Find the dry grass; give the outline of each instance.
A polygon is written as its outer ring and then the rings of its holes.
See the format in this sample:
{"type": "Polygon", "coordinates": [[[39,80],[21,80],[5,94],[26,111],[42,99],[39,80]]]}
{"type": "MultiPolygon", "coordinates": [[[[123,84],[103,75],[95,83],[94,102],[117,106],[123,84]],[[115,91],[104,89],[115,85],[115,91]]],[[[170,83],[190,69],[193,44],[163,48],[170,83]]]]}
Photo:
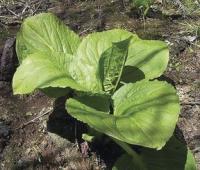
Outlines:
{"type": "Polygon", "coordinates": [[[45,11],[47,9],[48,5],[48,1],[42,0],[1,0],[0,3],[0,21],[1,23],[6,25],[13,24],[21,23],[22,19],[28,16],[30,16],[41,11],[45,11]]]}

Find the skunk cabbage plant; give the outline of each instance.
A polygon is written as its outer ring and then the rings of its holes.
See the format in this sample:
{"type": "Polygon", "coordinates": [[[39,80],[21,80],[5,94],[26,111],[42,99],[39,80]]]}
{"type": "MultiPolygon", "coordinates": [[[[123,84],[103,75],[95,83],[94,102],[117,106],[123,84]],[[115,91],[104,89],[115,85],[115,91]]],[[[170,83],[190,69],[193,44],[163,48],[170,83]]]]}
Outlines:
{"type": "Polygon", "coordinates": [[[155,4],[153,3],[157,0],[131,0],[132,3],[134,7],[135,7],[142,10],[143,16],[146,16],[152,4],[155,4]]]}
{"type": "MultiPolygon", "coordinates": [[[[88,124],[92,128],[99,132],[109,136],[123,147],[125,146],[130,148],[128,144],[138,145],[159,150],[163,147],[173,134],[180,110],[179,101],[176,91],[173,86],[164,81],[158,81],[157,79],[165,70],[167,66],[169,58],[169,51],[167,46],[163,41],[147,40],[142,40],[136,34],[120,29],[115,29],[102,32],[92,33],[85,37],[80,38],[79,36],[67,27],[55,16],[49,13],[42,13],[26,19],[23,23],[16,39],[16,48],[17,54],[20,64],[13,78],[13,88],[14,94],[26,94],[38,89],[49,95],[58,97],[73,92],[73,97],[67,100],[66,104],[66,108],[69,114],[78,120],[88,124]]],[[[117,163],[123,162],[124,156],[117,163]]]]}
{"type": "Polygon", "coordinates": [[[155,0],[132,0],[133,4],[137,7],[146,7],[146,8],[150,6],[150,5],[154,3],[155,0]]]}

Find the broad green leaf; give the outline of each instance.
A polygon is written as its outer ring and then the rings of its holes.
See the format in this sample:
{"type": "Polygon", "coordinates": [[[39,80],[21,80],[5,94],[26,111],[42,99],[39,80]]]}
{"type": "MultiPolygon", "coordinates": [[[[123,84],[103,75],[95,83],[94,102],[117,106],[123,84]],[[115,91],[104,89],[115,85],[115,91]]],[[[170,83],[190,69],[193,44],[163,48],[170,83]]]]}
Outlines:
{"type": "Polygon", "coordinates": [[[47,96],[51,97],[56,98],[60,97],[65,96],[70,93],[70,88],[64,88],[50,87],[46,87],[48,88],[39,89],[47,95],[47,96]]]}
{"type": "Polygon", "coordinates": [[[93,128],[99,131],[109,135],[112,136],[114,132],[116,131],[112,129],[114,126],[114,120],[112,116],[110,115],[109,114],[109,110],[106,109],[109,107],[109,103],[103,107],[102,105],[99,105],[99,108],[95,107],[92,107],[92,102],[89,106],[87,101],[87,99],[86,101],[87,96],[85,96],[85,100],[81,99],[83,98],[78,98],[78,97],[74,99],[72,98],[68,99],[66,103],[66,108],[68,113],[77,119],[85,123],[87,123],[93,128]]]}
{"type": "MultiPolygon", "coordinates": [[[[168,63],[169,57],[169,50],[167,44],[164,42],[156,40],[141,40],[141,39],[137,41],[129,46],[129,52],[128,58],[126,64],[126,66],[133,66],[139,69],[144,73],[145,77],[145,79],[153,79],[158,77],[162,75],[162,74],[166,69],[168,63]]],[[[134,78],[135,74],[137,75],[137,72],[132,72],[134,78]]]]}
{"type": "Polygon", "coordinates": [[[53,52],[60,52],[72,54],[75,53],[80,43],[80,38],[72,31],[62,22],[54,15],[50,13],[42,13],[25,19],[22,25],[20,30],[17,35],[16,42],[16,49],[18,58],[20,62],[30,54],[32,54],[36,52],[52,51],[53,52]]]}
{"type": "Polygon", "coordinates": [[[72,64],[72,68],[73,72],[75,72],[74,76],[77,81],[81,84],[84,84],[86,88],[91,90],[94,91],[102,91],[102,83],[100,78],[99,67],[99,62],[100,58],[105,51],[112,47],[113,43],[125,40],[132,36],[132,38],[131,42],[139,38],[135,35],[134,35],[130,32],[123,30],[118,29],[114,29],[112,30],[89,34],[87,37],[83,38],[83,39],[78,48],[76,57],[74,57],[74,64],[72,64]],[[73,65],[76,65],[76,68],[73,67],[73,65]]]}
{"type": "Polygon", "coordinates": [[[77,97],[79,101],[87,105],[88,106],[93,108],[99,111],[106,112],[104,113],[109,113],[110,109],[110,96],[102,94],[87,94],[83,92],[84,93],[80,92],[82,93],[78,93],[76,99],[77,97]]]}
{"type": "Polygon", "coordinates": [[[116,125],[123,136],[126,136],[126,140],[131,142],[132,140],[136,144],[148,147],[160,149],[164,146],[166,142],[171,136],[173,134],[180,110],[179,102],[178,97],[175,90],[171,85],[166,82],[156,81],[146,81],[144,80],[133,84],[129,84],[125,85],[116,92],[113,97],[114,103],[114,114],[123,118],[118,121],[116,125]],[[130,122],[126,128],[127,122],[130,122]]]}
{"type": "Polygon", "coordinates": [[[127,60],[125,64],[127,66],[132,66],[137,68],[130,73],[130,79],[132,74],[133,79],[138,76],[138,70],[143,73],[146,79],[151,79],[159,77],[166,69],[169,57],[169,51],[167,46],[165,42],[154,40],[143,40],[137,37],[137,35],[127,31],[119,29],[114,29],[112,30],[97,33],[93,33],[85,37],[80,44],[78,48],[76,56],[73,61],[72,68],[73,72],[75,72],[73,76],[80,84],[84,84],[86,88],[95,91],[102,91],[102,86],[100,78],[99,67],[98,68],[100,58],[105,51],[112,47],[113,42],[117,42],[122,41],[132,36],[129,47],[127,60]],[[77,66],[75,69],[73,65],[77,66]]]}
{"type": "Polygon", "coordinates": [[[102,55],[100,59],[99,66],[99,71],[103,86],[104,91],[112,94],[115,90],[118,84],[127,58],[129,44],[131,37],[130,38],[123,41],[117,42],[118,43],[113,43],[112,47],[105,51],[102,55]]]}
{"type": "Polygon", "coordinates": [[[127,154],[123,154],[116,162],[112,170],[125,170],[123,169],[130,170],[197,170],[195,160],[190,150],[183,144],[173,137],[170,140],[165,146],[162,150],[158,151],[151,149],[143,148],[140,153],[140,157],[143,163],[143,168],[137,166],[137,163],[134,158],[127,154]]]}
{"type": "MultiPolygon", "coordinates": [[[[98,131],[106,134],[112,137],[125,142],[132,144],[140,145],[153,148],[161,149],[165,145],[166,141],[170,138],[173,133],[178,118],[179,110],[180,112],[178,97],[177,97],[175,89],[170,85],[165,82],[153,81],[148,81],[144,80],[133,84],[129,84],[125,85],[118,90],[113,96],[114,104],[114,114],[107,114],[110,112],[106,112],[93,107],[89,105],[84,101],[77,98],[68,100],[66,106],[67,111],[74,117],[79,120],[82,121],[98,131]]],[[[110,105],[109,103],[106,105],[110,105]]]]}
{"type": "Polygon", "coordinates": [[[34,90],[39,88],[41,89],[49,87],[57,87],[64,88],[69,87],[73,89],[79,90],[83,90],[84,91],[80,85],[76,83],[76,82],[71,76],[68,69],[69,69],[69,65],[72,57],[70,54],[64,53],[53,52],[47,53],[35,53],[30,55],[25,59],[24,59],[22,63],[18,68],[14,76],[13,81],[13,88],[14,94],[24,94],[33,92],[34,90]]]}
{"type": "Polygon", "coordinates": [[[125,83],[136,83],[134,82],[139,81],[145,78],[145,76],[143,72],[139,69],[137,67],[131,66],[125,66],[123,69],[123,71],[121,77],[120,82],[124,84],[125,83]]]}

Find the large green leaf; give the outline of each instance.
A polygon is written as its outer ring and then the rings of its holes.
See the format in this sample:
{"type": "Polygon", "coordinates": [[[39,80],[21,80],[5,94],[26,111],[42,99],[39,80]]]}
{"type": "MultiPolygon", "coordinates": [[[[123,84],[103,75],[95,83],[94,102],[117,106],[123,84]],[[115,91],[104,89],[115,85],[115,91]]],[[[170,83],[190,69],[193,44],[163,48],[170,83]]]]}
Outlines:
{"type": "MultiPolygon", "coordinates": [[[[144,74],[146,79],[151,79],[159,77],[166,69],[168,63],[169,57],[169,50],[167,44],[164,42],[156,40],[141,40],[141,39],[137,41],[129,46],[129,53],[128,58],[126,64],[126,66],[133,66],[141,70],[144,74]]],[[[133,72],[133,78],[135,73],[137,76],[137,72],[133,72]]]]}
{"type": "Polygon", "coordinates": [[[43,13],[30,17],[28,17],[23,23],[20,30],[17,35],[16,42],[16,49],[18,58],[20,62],[30,54],[37,52],[44,51],[60,52],[72,54],[76,51],[78,47],[80,42],[80,38],[72,31],[67,27],[54,15],[50,13],[43,13]]]}
{"type": "Polygon", "coordinates": [[[158,149],[162,148],[173,133],[178,118],[179,110],[179,102],[176,93],[175,89],[170,85],[165,82],[153,81],[148,81],[144,80],[134,84],[129,84],[125,85],[118,90],[113,96],[114,104],[114,114],[108,114],[108,112],[104,112],[87,104],[86,102],[77,98],[68,100],[66,106],[67,110],[71,115],[79,120],[84,122],[96,130],[106,134],[117,139],[131,144],[135,144],[158,149]]]}
{"type": "Polygon", "coordinates": [[[131,37],[129,39],[115,43],[113,43],[112,47],[105,51],[102,55],[100,59],[99,65],[99,69],[100,77],[101,77],[104,91],[112,94],[115,90],[118,84],[124,67],[127,57],[129,44],[131,37]]]}
{"type": "Polygon", "coordinates": [[[71,91],[71,89],[67,87],[67,88],[52,87],[49,87],[45,88],[39,89],[48,96],[54,98],[56,98],[68,95],[71,91]]]}
{"type": "Polygon", "coordinates": [[[165,42],[160,41],[142,40],[136,36],[137,35],[127,31],[119,29],[115,29],[111,30],[97,33],[93,33],[85,37],[80,44],[78,48],[76,56],[73,61],[72,67],[73,72],[75,72],[74,76],[76,80],[80,82],[80,84],[84,84],[86,88],[96,91],[102,91],[102,86],[101,81],[99,75],[99,71],[98,67],[100,58],[105,51],[112,47],[113,42],[117,42],[122,41],[132,36],[129,47],[128,54],[127,62],[124,64],[127,66],[132,66],[138,68],[131,72],[133,79],[138,76],[138,69],[144,74],[146,79],[152,79],[158,77],[163,73],[167,66],[169,55],[169,51],[165,42]],[[75,69],[73,66],[74,65],[78,66],[75,69]]]}
{"type": "Polygon", "coordinates": [[[14,94],[21,94],[30,93],[39,88],[56,87],[64,88],[69,87],[73,89],[80,90],[85,90],[78,84],[77,84],[71,76],[69,72],[69,65],[72,57],[70,54],[58,52],[50,52],[46,53],[40,52],[42,53],[37,53],[31,54],[25,59],[24,59],[22,63],[18,68],[14,76],[13,81],[13,88],[14,94]]]}
{"type": "Polygon", "coordinates": [[[86,88],[91,90],[94,91],[102,91],[102,83],[100,78],[99,67],[99,62],[100,58],[105,51],[112,47],[113,43],[116,42],[122,41],[129,38],[131,35],[132,37],[132,42],[134,39],[138,39],[138,37],[127,31],[118,29],[114,29],[112,30],[90,34],[84,38],[83,39],[78,48],[76,57],[74,57],[74,59],[71,70],[72,69],[75,74],[73,75],[77,81],[81,84],[84,84],[86,88]],[[73,67],[73,65],[76,65],[76,68],[73,67]]]}
{"type": "Polygon", "coordinates": [[[130,170],[197,170],[195,160],[190,150],[183,144],[173,137],[166,145],[162,150],[158,151],[151,149],[143,148],[141,151],[139,156],[142,163],[143,163],[143,167],[139,167],[137,163],[133,157],[127,154],[123,154],[116,162],[112,169],[113,170],[125,170],[123,169],[130,170]]]}
{"type": "Polygon", "coordinates": [[[121,133],[126,136],[127,141],[131,141],[134,139],[135,144],[137,144],[149,147],[160,149],[171,136],[173,133],[178,117],[180,109],[178,97],[175,90],[171,85],[166,82],[154,81],[149,82],[144,80],[133,84],[128,84],[119,89],[113,96],[114,104],[114,112],[116,116],[124,117],[116,124],[121,133]],[[129,127],[125,128],[124,126],[128,123],[126,122],[130,122],[129,127]],[[134,131],[129,130],[134,128],[134,131]]]}

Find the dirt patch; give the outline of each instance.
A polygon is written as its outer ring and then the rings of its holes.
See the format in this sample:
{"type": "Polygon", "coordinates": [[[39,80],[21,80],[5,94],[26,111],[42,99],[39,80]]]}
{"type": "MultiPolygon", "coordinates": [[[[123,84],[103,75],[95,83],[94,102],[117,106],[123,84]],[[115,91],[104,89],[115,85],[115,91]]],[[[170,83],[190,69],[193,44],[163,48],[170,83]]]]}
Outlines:
{"type": "MultiPolygon", "coordinates": [[[[30,96],[12,96],[12,92],[0,97],[0,111],[2,120],[0,125],[1,153],[1,168],[6,169],[56,169],[60,167],[68,169],[100,169],[101,166],[94,153],[90,158],[82,156],[79,145],[81,141],[78,141],[78,138],[74,135],[76,134],[73,126],[75,126],[75,122],[70,121],[65,111],[64,114],[61,108],[54,105],[55,101],[40,93],[36,93],[30,96]],[[61,137],[66,135],[68,139],[71,134],[71,139],[74,143],[71,142],[65,138],[61,137]],[[43,114],[45,116],[38,117],[43,114]],[[62,115],[59,119],[59,114],[62,115]],[[53,121],[51,120],[53,115],[53,121]],[[52,130],[55,133],[51,133],[52,130]],[[75,144],[75,138],[77,141],[75,144]],[[37,119],[33,118],[40,117],[37,119]],[[29,121],[34,119],[34,121],[29,121]]],[[[6,87],[8,87],[7,83],[6,87]]]]}

